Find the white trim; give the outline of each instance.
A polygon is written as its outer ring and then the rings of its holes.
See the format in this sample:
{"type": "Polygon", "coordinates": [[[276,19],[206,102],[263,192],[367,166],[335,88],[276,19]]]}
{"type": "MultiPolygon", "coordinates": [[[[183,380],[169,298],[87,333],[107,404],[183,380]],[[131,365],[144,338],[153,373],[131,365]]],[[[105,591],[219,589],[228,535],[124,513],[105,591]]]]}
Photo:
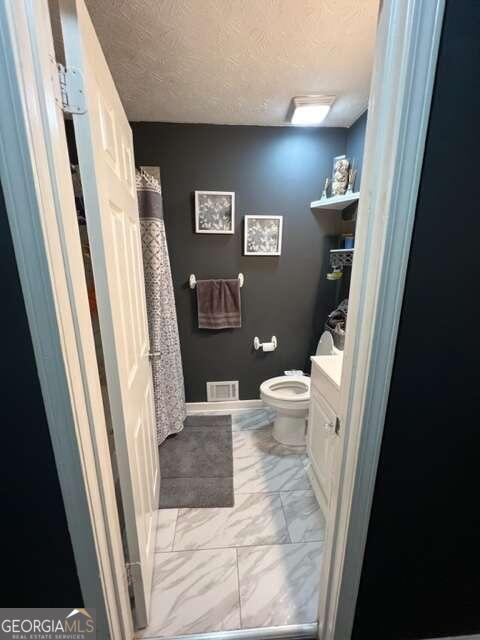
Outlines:
{"type": "Polygon", "coordinates": [[[480,640],[480,634],[475,634],[473,635],[455,636],[451,636],[445,637],[445,636],[427,639],[424,640],[480,640]]]}
{"type": "Polygon", "coordinates": [[[265,408],[266,406],[261,399],[255,399],[251,400],[224,401],[214,402],[186,402],[187,415],[191,415],[197,413],[201,413],[214,411],[218,412],[246,410],[256,408],[265,408]]]}
{"type": "Polygon", "coordinates": [[[78,574],[85,607],[97,609],[97,636],[126,640],[133,637],[133,631],[108,446],[78,233],[63,120],[58,103],[59,92],[57,73],[53,58],[53,43],[46,0],[4,0],[0,5],[0,170],[15,251],[42,391],[78,574]]]}
{"type": "Polygon", "coordinates": [[[198,234],[235,234],[235,192],[211,191],[195,190],[195,233],[198,234]],[[204,230],[200,229],[199,222],[200,205],[199,198],[200,195],[222,195],[231,196],[231,209],[232,213],[231,222],[231,230],[204,230]]]}
{"type": "Polygon", "coordinates": [[[444,0],[403,0],[384,0],[380,15],[367,130],[356,238],[356,257],[353,264],[341,394],[339,463],[335,473],[322,567],[319,615],[319,639],[324,640],[344,640],[351,635],[358,592],[395,349],[419,183],[444,10],[444,0]]]}
{"type": "Polygon", "coordinates": [[[350,122],[351,123],[346,125],[346,128],[351,128],[368,110],[368,103],[362,107],[362,108],[358,115],[351,120],[350,122]]]}
{"type": "Polygon", "coordinates": [[[170,636],[157,636],[149,637],[149,640],[313,640],[316,638],[318,625],[315,623],[307,623],[274,627],[267,627],[226,631],[210,632],[184,635],[170,636]]]}

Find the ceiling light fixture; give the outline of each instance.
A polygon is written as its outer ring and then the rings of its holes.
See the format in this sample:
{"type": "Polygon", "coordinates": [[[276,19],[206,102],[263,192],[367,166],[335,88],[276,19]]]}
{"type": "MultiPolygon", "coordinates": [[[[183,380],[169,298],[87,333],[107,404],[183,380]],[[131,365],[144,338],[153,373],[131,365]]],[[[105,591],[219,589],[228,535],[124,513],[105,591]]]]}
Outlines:
{"type": "Polygon", "coordinates": [[[295,97],[292,99],[291,114],[290,120],[292,125],[303,126],[317,126],[325,119],[335,99],[335,96],[310,95],[295,97]]]}

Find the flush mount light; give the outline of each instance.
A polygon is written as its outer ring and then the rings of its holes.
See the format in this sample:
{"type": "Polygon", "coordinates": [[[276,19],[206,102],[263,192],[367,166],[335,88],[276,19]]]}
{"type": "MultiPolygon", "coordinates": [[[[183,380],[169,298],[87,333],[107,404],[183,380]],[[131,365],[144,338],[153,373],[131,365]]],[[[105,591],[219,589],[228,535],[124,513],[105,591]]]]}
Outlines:
{"type": "Polygon", "coordinates": [[[292,99],[290,124],[301,126],[315,126],[320,124],[325,118],[329,111],[331,106],[335,100],[335,96],[309,95],[311,96],[299,96],[292,99]]]}

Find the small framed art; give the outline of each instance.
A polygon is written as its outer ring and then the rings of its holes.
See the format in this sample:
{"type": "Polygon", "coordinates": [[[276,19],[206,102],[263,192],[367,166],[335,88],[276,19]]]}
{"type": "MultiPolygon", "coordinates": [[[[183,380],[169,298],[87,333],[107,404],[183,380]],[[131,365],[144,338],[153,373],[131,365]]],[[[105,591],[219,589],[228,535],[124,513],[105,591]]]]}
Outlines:
{"type": "Polygon", "coordinates": [[[283,216],[273,215],[245,215],[244,222],[244,254],[254,256],[277,256],[281,255],[282,239],[283,216]]]}
{"type": "Polygon", "coordinates": [[[207,191],[195,191],[195,233],[222,234],[233,234],[235,221],[235,192],[207,191]]]}

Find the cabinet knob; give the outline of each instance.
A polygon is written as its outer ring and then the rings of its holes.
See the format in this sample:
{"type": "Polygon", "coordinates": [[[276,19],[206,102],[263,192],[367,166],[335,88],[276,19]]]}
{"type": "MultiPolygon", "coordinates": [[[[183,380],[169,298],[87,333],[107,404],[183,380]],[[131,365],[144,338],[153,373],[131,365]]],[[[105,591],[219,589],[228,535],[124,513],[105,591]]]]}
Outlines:
{"type": "Polygon", "coordinates": [[[328,432],[332,432],[335,430],[335,426],[333,422],[326,422],[324,425],[325,430],[328,432]]]}

